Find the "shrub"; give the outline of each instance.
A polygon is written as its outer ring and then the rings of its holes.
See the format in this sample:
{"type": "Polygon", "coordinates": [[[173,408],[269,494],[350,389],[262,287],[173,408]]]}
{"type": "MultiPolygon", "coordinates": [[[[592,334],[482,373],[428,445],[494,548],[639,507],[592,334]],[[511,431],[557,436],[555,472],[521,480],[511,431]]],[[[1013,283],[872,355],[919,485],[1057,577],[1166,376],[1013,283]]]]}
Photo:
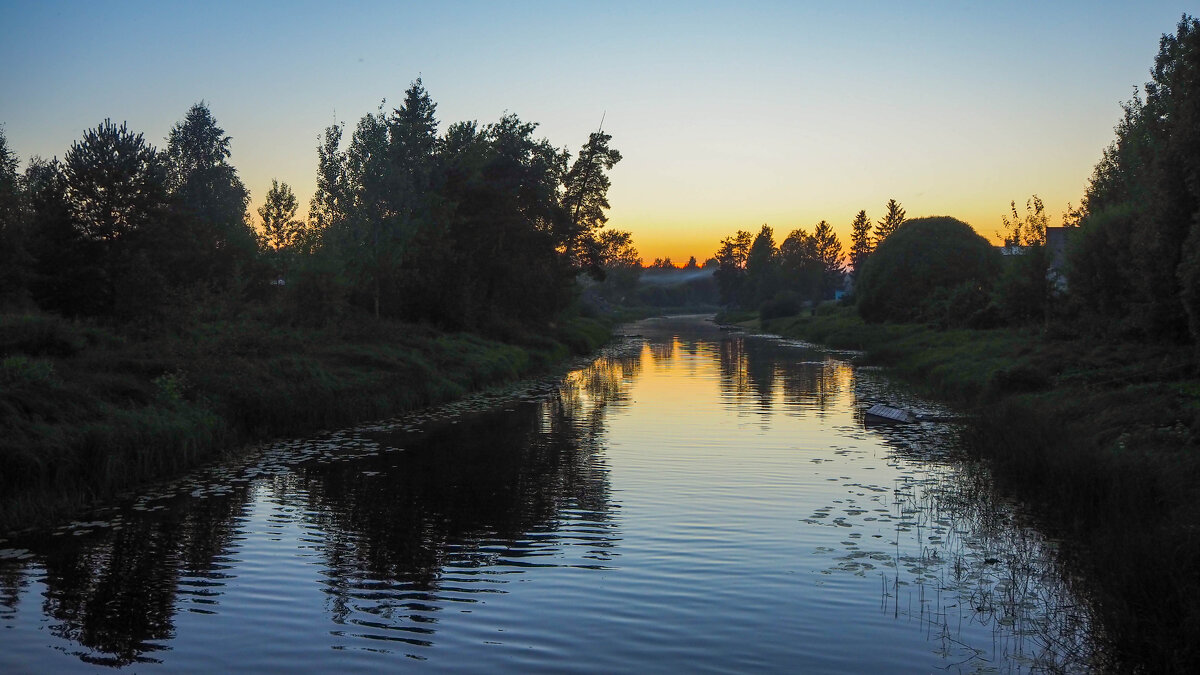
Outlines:
{"type": "Polygon", "coordinates": [[[861,271],[856,288],[859,314],[869,322],[922,320],[935,316],[951,319],[953,324],[965,322],[973,313],[982,309],[986,302],[979,304],[979,298],[986,296],[1000,271],[1000,254],[967,224],[951,217],[928,217],[907,221],[880,244],[861,271]]]}
{"type": "Polygon", "coordinates": [[[994,297],[997,310],[1009,324],[1026,324],[1038,322],[1046,318],[1054,288],[1048,280],[1049,253],[1045,245],[1034,245],[1026,248],[1022,255],[1008,256],[1003,262],[1003,270],[995,286],[994,297]]]}
{"type": "Polygon", "coordinates": [[[62,357],[72,356],[83,350],[90,343],[99,341],[102,336],[95,335],[96,331],[83,328],[61,318],[34,314],[36,315],[10,315],[0,316],[0,355],[15,354],[62,357]]]}
{"type": "Polygon", "coordinates": [[[8,385],[15,385],[25,383],[39,383],[48,381],[54,377],[54,368],[53,363],[39,359],[35,359],[22,355],[14,355],[0,359],[0,383],[8,385]]]}
{"type": "Polygon", "coordinates": [[[760,318],[763,320],[798,315],[802,308],[802,302],[797,294],[786,290],[776,294],[774,298],[763,302],[760,308],[760,318]]]}

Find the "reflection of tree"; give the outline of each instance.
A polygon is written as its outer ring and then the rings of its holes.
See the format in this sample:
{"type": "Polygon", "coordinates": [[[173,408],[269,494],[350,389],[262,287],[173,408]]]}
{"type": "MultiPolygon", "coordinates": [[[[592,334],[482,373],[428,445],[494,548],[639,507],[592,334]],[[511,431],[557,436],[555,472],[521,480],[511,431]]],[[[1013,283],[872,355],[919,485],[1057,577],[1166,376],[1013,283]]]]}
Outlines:
{"type": "Polygon", "coordinates": [[[780,369],[783,389],[785,398],[789,403],[798,404],[806,408],[814,408],[822,413],[828,410],[840,394],[850,387],[852,380],[852,369],[847,363],[831,359],[825,359],[822,363],[808,362],[801,363],[785,361],[780,369]]]}
{"type": "Polygon", "coordinates": [[[721,342],[718,354],[719,359],[721,388],[725,393],[739,402],[747,396],[751,390],[753,385],[749,370],[749,360],[745,354],[746,340],[741,336],[735,336],[721,342]]]}
{"type": "Polygon", "coordinates": [[[671,339],[650,341],[647,345],[654,361],[670,361],[674,355],[675,345],[675,340],[671,339]]]}
{"type": "Polygon", "coordinates": [[[213,559],[230,549],[233,521],[246,502],[246,491],[243,487],[229,496],[192,501],[190,508],[168,510],[125,523],[121,529],[106,529],[97,534],[98,539],[82,544],[70,540],[45,555],[47,593],[44,602],[44,613],[60,621],[50,629],[56,635],[94,650],[94,654],[83,657],[87,661],[110,666],[150,660],[145,654],[164,648],[152,642],[172,638],[175,604],[180,592],[180,575],[210,577],[205,586],[221,585],[213,559]]]}
{"type": "Polygon", "coordinates": [[[642,370],[643,364],[640,352],[619,354],[608,354],[596,359],[586,367],[567,374],[556,400],[563,408],[562,415],[580,429],[587,427],[592,435],[585,440],[592,443],[603,427],[605,410],[611,405],[626,405],[629,401],[628,390],[630,385],[642,370]]]}
{"type": "Polygon", "coordinates": [[[840,394],[848,389],[852,380],[850,366],[842,362],[821,356],[821,361],[811,360],[816,354],[781,348],[775,341],[732,336],[720,343],[719,355],[720,381],[727,400],[739,404],[752,401],[765,410],[771,407],[775,388],[781,388],[786,403],[825,412],[840,394]]]}
{"type": "Polygon", "coordinates": [[[22,572],[23,566],[16,564],[6,565],[0,563],[0,618],[7,612],[15,610],[19,602],[21,592],[25,584],[25,577],[22,572]]]}
{"type": "MultiPolygon", "coordinates": [[[[608,355],[567,376],[555,395],[544,401],[474,415],[435,427],[417,447],[404,437],[409,450],[331,464],[313,465],[275,477],[257,492],[288,513],[299,513],[323,532],[329,609],[336,622],[346,623],[355,612],[371,612],[376,625],[399,631],[406,643],[429,644],[431,614],[445,605],[447,592],[464,601],[465,593],[495,591],[495,584],[447,584],[447,577],[478,573],[482,581],[498,565],[545,564],[547,554],[561,553],[563,563],[601,567],[612,556],[615,541],[606,468],[600,455],[604,418],[609,405],[627,403],[630,384],[642,367],[640,353],[608,355]]],[[[155,661],[153,654],[174,636],[174,615],[185,602],[213,605],[219,601],[225,576],[218,561],[231,552],[237,524],[251,497],[245,484],[236,484],[229,494],[180,501],[163,510],[129,513],[120,528],[102,528],[84,537],[46,538],[42,556],[46,570],[43,612],[55,619],[50,631],[85,648],[81,658],[90,663],[116,666],[155,661]]],[[[0,580],[0,606],[14,611],[27,577],[19,565],[0,580]]],[[[382,433],[378,439],[384,446],[400,443],[382,433]]]]}
{"type": "Polygon", "coordinates": [[[430,644],[437,613],[451,601],[472,601],[468,594],[498,590],[490,583],[461,583],[464,574],[479,582],[500,582],[515,566],[569,563],[569,558],[550,563],[546,556],[574,552],[588,561],[575,564],[600,565],[612,555],[613,539],[606,468],[599,454],[605,407],[626,397],[628,384],[640,366],[635,356],[602,358],[567,377],[555,397],[511,410],[477,413],[431,429],[418,443],[383,432],[373,437],[384,446],[406,445],[407,450],[349,463],[315,466],[301,472],[309,517],[324,531],[328,602],[334,622],[356,624],[376,637],[411,644],[430,644]]]}

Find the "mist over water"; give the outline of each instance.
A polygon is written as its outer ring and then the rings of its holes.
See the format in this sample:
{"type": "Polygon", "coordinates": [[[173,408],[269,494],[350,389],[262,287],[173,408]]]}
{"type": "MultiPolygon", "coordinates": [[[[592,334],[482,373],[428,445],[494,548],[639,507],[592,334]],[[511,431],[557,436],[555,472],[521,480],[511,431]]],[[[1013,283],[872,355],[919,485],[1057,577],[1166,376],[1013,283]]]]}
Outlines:
{"type": "Polygon", "coordinates": [[[713,278],[716,268],[712,267],[704,269],[689,270],[685,269],[660,271],[651,269],[643,271],[639,279],[641,283],[657,285],[664,285],[689,283],[698,279],[713,278]]]}
{"type": "Polygon", "coordinates": [[[414,669],[526,672],[930,672],[1014,672],[1086,668],[1091,648],[1089,612],[1073,591],[1071,574],[1057,565],[1054,545],[1024,523],[1021,511],[992,494],[986,474],[957,460],[954,429],[943,423],[877,427],[864,425],[862,410],[879,400],[947,417],[870,371],[804,345],[725,331],[689,317],[629,325],[625,339],[563,377],[397,419],[266,446],[241,461],[216,466],[60,528],[0,544],[0,670],[7,672],[125,670],[328,671],[414,669]]]}

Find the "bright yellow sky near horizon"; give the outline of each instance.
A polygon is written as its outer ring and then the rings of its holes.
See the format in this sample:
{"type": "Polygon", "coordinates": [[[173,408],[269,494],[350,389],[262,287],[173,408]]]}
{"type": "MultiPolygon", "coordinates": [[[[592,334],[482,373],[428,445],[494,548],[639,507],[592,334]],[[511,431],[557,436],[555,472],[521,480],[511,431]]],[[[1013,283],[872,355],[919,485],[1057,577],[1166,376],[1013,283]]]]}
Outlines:
{"type": "Polygon", "coordinates": [[[1076,205],[1133,89],[1147,81],[1161,34],[1173,32],[1186,7],[1180,0],[971,3],[944,1],[905,3],[866,1],[845,6],[800,1],[563,3],[559,2],[360,2],[337,7],[324,3],[215,2],[198,5],[140,1],[89,4],[16,0],[0,4],[0,110],[4,134],[19,158],[62,156],[83,133],[107,118],[126,122],[158,147],[192,104],[203,99],[232,140],[232,161],[258,206],[274,178],[290,185],[305,206],[315,190],[316,148],[323,129],[335,120],[347,124],[346,139],[364,114],[397,106],[410,82],[420,76],[436,104],[441,128],[460,120],[494,121],[507,111],[539,124],[538,133],[575,154],[601,119],[624,158],[611,172],[609,227],[630,231],[645,262],[669,256],[675,263],[712,256],[724,236],[770,224],[779,242],[794,228],[812,229],[823,218],[847,244],[851,219],[862,208],[877,222],[888,199],[899,200],[909,216],[944,215],[959,217],[993,240],[1010,202],[1041,196],[1055,225],[1069,201],[1076,205]]]}

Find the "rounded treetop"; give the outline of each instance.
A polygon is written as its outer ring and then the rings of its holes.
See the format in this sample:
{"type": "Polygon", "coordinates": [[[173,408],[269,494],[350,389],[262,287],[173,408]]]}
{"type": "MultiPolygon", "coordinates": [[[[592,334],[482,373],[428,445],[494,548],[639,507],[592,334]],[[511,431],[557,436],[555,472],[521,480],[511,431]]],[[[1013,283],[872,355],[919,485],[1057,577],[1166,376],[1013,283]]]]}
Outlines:
{"type": "Polygon", "coordinates": [[[859,312],[868,321],[907,321],[921,319],[932,296],[958,289],[980,290],[988,286],[1000,271],[999,254],[989,242],[978,234],[965,222],[949,216],[936,216],[908,220],[881,242],[865,264],[859,277],[856,290],[859,312]]]}

